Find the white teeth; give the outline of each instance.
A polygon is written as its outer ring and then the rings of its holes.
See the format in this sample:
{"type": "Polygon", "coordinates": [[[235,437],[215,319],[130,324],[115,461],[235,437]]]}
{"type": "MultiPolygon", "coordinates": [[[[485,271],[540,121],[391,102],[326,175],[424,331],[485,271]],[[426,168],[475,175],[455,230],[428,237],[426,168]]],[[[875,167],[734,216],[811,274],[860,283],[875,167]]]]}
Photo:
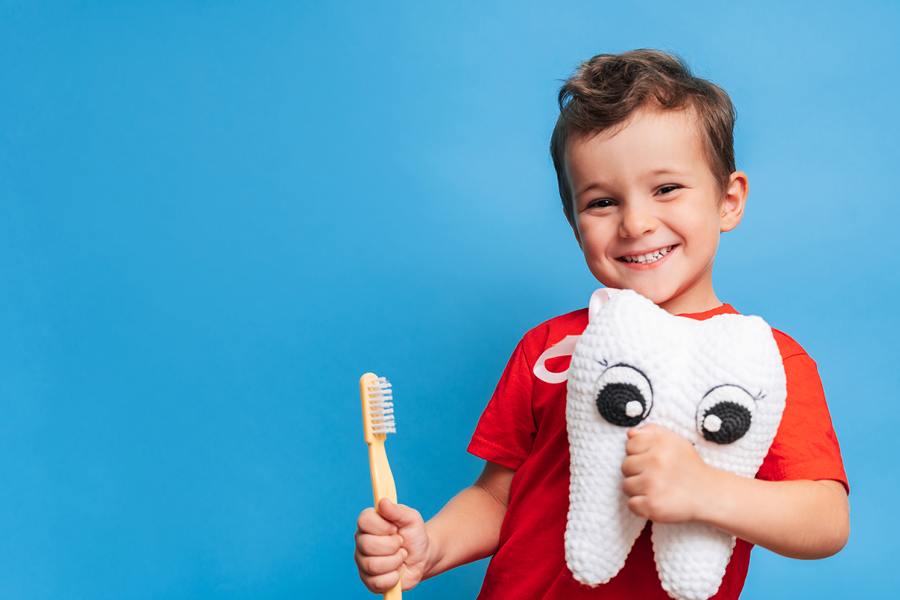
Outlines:
{"type": "Polygon", "coordinates": [[[621,257],[624,262],[644,264],[655,262],[670,252],[674,246],[670,246],[660,250],[642,255],[621,257]]]}

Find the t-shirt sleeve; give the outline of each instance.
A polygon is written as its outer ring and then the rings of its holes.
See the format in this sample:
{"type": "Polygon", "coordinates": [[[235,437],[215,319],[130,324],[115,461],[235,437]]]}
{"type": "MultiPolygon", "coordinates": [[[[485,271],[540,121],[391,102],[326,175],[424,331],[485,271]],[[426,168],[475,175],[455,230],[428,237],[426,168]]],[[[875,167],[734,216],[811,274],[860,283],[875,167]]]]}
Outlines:
{"type": "Polygon", "coordinates": [[[839,445],[833,427],[815,362],[804,351],[784,358],[784,364],[787,381],[787,399],[779,429],[767,455],[757,475],[758,479],[774,481],[785,480],[835,480],[841,482],[849,492],[849,487],[842,460],[839,445]]]}
{"type": "Polygon", "coordinates": [[[532,405],[533,380],[532,372],[521,341],[512,355],[492,396],[479,421],[468,448],[469,452],[479,457],[513,469],[518,469],[528,456],[531,450],[536,432],[536,427],[532,405]]]}

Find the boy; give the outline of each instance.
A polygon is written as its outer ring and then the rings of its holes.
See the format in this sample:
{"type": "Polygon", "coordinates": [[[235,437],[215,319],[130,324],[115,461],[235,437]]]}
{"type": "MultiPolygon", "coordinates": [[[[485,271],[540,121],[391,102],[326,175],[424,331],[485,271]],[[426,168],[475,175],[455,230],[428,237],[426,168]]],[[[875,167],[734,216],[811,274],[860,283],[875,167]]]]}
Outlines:
{"type": "MultiPolygon", "coordinates": [[[[716,298],[711,276],[719,235],[739,225],[748,193],[747,175],[735,169],[733,150],[734,111],[727,94],[709,82],[693,77],[682,61],[658,51],[640,50],[617,55],[599,55],[584,63],[559,91],[561,113],[550,144],[564,210],[590,271],[605,287],[635,290],[669,312],[698,320],[736,311],[716,298]]],[[[362,580],[373,593],[388,590],[401,577],[404,590],[451,567],[492,555],[480,598],[666,598],[654,567],[649,524],[635,543],[622,570],[606,584],[592,588],[576,582],[566,566],[563,549],[569,490],[569,452],[565,418],[566,383],[544,375],[542,355],[569,335],[580,335],[588,323],[586,309],[557,317],[528,332],[517,347],[474,433],[468,450],[488,462],[474,485],[462,491],[426,524],[416,510],[382,500],[378,514],[370,507],[359,516],[355,556],[362,580]]],[[[706,466],[688,441],[656,424],[630,430],[622,470],[631,512],[660,523],[704,522],[739,538],[716,598],[738,598],[746,575],[753,543],[785,556],[808,559],[828,557],[843,548],[849,534],[847,483],[814,361],[790,337],[773,330],[786,369],[788,396],[779,431],[755,480],[744,478],[706,466]]]]}

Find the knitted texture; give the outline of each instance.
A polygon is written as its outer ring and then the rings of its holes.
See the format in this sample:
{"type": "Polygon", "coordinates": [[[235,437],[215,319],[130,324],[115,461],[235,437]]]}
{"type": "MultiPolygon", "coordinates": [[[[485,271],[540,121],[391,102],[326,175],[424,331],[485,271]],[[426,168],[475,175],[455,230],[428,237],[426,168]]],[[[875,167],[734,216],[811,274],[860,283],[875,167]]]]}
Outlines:
{"type": "MultiPolygon", "coordinates": [[[[674,317],[634,291],[621,291],[591,313],[590,323],[576,344],[568,374],[566,418],[571,454],[570,502],[565,539],[566,562],[577,581],[592,586],[609,581],[620,569],[647,520],[628,511],[622,471],[628,428],[656,422],[692,442],[700,457],[710,466],[752,478],[762,464],[778,428],[786,397],[786,381],[780,353],[769,326],[759,316],[719,315],[704,321],[674,317]]],[[[701,523],[652,524],[653,551],[662,586],[674,599],[705,600],[717,592],[735,544],[735,537],[701,523]]]]}

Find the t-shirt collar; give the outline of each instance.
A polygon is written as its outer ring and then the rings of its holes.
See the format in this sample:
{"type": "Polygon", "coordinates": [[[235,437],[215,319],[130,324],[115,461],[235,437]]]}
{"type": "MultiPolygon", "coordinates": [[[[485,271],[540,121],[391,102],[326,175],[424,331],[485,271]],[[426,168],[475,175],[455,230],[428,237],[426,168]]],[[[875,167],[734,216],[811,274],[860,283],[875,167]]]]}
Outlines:
{"type": "Polygon", "coordinates": [[[704,320],[717,315],[726,314],[741,314],[733,308],[730,304],[723,304],[718,307],[705,311],[697,313],[692,313],[680,314],[676,316],[689,318],[697,320],[704,320]]]}

